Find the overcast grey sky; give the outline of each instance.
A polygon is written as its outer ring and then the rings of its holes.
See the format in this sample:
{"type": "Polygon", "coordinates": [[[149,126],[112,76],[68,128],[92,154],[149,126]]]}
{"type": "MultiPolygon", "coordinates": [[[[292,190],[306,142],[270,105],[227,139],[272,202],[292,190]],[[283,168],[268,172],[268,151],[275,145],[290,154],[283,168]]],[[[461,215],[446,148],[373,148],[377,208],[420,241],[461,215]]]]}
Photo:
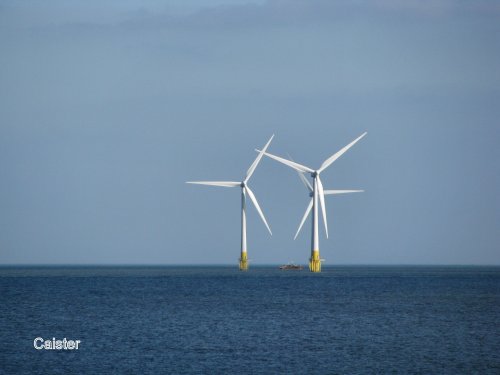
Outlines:
{"type": "MultiPolygon", "coordinates": [[[[320,250],[328,264],[500,264],[500,7],[497,1],[221,1],[58,1],[0,1],[0,264],[27,263],[176,263],[236,263],[239,256],[240,220],[240,190],[186,185],[187,180],[241,180],[256,155],[253,148],[262,147],[272,133],[277,134],[269,150],[314,167],[366,130],[365,137],[321,175],[325,189],[362,188],[366,193],[327,197],[330,240],[321,233],[320,250]]],[[[309,198],[294,171],[265,158],[250,182],[274,233],[271,238],[252,207],[248,214],[248,251],[253,263],[306,262],[309,255],[309,227],[293,242],[293,237],[309,198]]]]}

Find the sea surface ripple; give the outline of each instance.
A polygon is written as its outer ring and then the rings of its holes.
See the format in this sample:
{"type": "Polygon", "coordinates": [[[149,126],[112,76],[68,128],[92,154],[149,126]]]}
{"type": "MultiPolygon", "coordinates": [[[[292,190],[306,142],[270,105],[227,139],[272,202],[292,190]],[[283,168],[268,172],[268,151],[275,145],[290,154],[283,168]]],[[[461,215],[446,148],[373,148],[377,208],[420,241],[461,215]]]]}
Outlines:
{"type": "Polygon", "coordinates": [[[395,373],[408,374],[500,374],[500,267],[384,267],[338,266],[324,267],[322,274],[312,274],[307,271],[281,271],[275,267],[253,267],[247,272],[240,272],[234,267],[0,267],[0,374],[7,374],[260,374],[369,374],[395,373]],[[78,339],[82,341],[80,350],[66,351],[34,350],[34,337],[78,339]]]}

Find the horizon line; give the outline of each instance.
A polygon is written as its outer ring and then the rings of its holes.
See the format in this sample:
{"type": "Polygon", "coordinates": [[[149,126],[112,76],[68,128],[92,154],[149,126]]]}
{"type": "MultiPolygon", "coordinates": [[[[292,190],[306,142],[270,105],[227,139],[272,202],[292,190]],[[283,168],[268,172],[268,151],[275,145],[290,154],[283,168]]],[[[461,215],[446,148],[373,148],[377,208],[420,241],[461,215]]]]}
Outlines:
{"type": "MultiPolygon", "coordinates": [[[[237,267],[237,265],[230,263],[149,263],[7,263],[0,264],[0,268],[7,267],[233,267],[237,267]]],[[[460,263],[339,263],[337,264],[322,264],[327,267],[343,266],[354,267],[352,266],[368,267],[399,267],[403,266],[438,267],[500,267],[500,263],[491,264],[477,263],[470,263],[466,264],[460,263]]],[[[286,263],[261,263],[253,264],[254,267],[279,266],[284,264],[288,264],[292,263],[302,265],[300,262],[290,262],[286,263]]]]}

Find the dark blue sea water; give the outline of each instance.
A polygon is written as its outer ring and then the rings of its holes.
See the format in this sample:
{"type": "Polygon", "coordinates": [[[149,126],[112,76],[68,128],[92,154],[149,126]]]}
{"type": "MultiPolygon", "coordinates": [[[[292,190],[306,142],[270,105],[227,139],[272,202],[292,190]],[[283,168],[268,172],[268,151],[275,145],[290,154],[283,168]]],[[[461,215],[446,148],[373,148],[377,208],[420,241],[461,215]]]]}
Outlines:
{"type": "Polygon", "coordinates": [[[254,267],[244,274],[233,267],[124,267],[0,268],[0,374],[149,374],[356,374],[360,373],[443,374],[500,374],[500,267],[325,267],[322,274],[312,274],[306,271],[281,271],[273,267],[254,267]],[[82,340],[79,351],[34,350],[33,339],[37,337],[82,340]]]}

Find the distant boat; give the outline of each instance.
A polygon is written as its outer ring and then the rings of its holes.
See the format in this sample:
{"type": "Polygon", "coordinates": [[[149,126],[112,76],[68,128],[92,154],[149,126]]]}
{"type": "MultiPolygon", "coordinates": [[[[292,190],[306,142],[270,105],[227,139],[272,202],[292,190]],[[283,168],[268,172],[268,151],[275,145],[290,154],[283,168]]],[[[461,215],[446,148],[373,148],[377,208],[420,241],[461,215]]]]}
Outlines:
{"type": "Polygon", "coordinates": [[[304,268],[300,265],[297,265],[293,263],[288,263],[290,264],[283,265],[278,268],[281,270],[301,270],[304,268]]]}

